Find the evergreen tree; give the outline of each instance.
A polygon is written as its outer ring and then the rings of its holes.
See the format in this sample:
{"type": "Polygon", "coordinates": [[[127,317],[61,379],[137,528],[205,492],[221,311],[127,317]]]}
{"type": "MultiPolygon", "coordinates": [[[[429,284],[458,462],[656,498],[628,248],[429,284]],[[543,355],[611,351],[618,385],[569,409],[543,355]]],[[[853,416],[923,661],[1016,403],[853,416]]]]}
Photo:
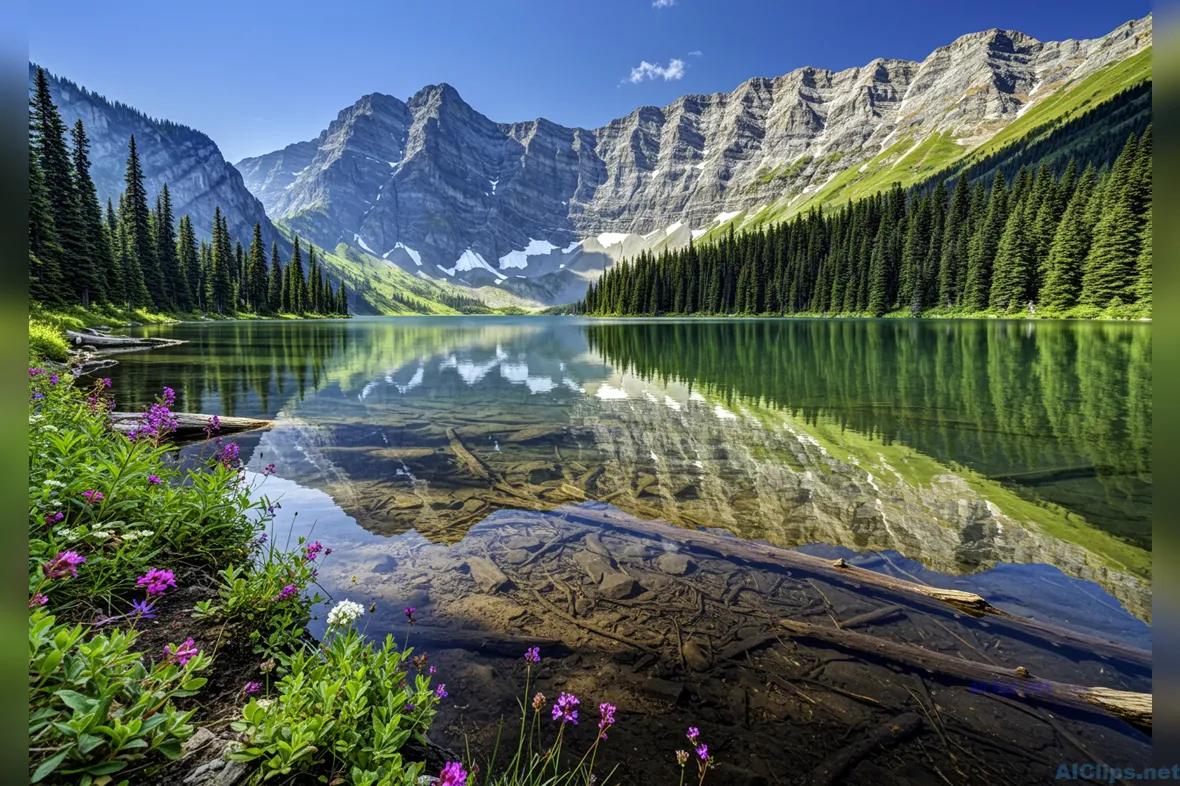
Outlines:
{"type": "Polygon", "coordinates": [[[234,291],[231,270],[233,254],[227,224],[218,206],[216,206],[214,215],[211,247],[209,276],[207,284],[207,297],[208,307],[222,315],[232,310],[234,306],[234,291]]]}
{"type": "Polygon", "coordinates": [[[1000,311],[1015,311],[1023,307],[1028,300],[1033,263],[1027,215],[1032,199],[1027,197],[1025,202],[1016,204],[1010,212],[995,257],[989,296],[989,308],[1000,311]]]}
{"type": "Polygon", "coordinates": [[[41,170],[38,164],[36,151],[30,146],[29,151],[29,221],[28,226],[30,298],[43,302],[59,302],[61,289],[61,259],[63,252],[55,231],[41,170]]]}
{"type": "Polygon", "coordinates": [[[266,311],[267,296],[266,287],[266,263],[265,252],[262,240],[260,223],[256,222],[246,265],[246,279],[247,283],[246,306],[256,313],[262,313],[266,311]]]}
{"type": "Polygon", "coordinates": [[[200,307],[198,295],[201,291],[200,284],[200,260],[198,247],[191,219],[186,213],[180,218],[179,235],[176,252],[180,280],[178,284],[179,300],[178,307],[185,311],[191,311],[200,307]]]}
{"type": "Polygon", "coordinates": [[[1003,175],[997,170],[988,199],[987,214],[973,236],[968,254],[968,266],[964,304],[971,311],[983,311],[989,306],[992,266],[1007,219],[1007,192],[1003,175]]]}
{"type": "Polygon", "coordinates": [[[155,251],[161,273],[164,289],[163,298],[169,310],[189,310],[188,297],[183,285],[184,281],[181,272],[172,206],[168,186],[164,184],[158,196],[153,221],[155,236],[155,251]]]}
{"type": "Polygon", "coordinates": [[[72,160],[78,204],[80,226],[90,256],[77,272],[79,279],[77,283],[81,291],[81,302],[85,307],[92,301],[106,300],[106,275],[114,266],[111,251],[111,247],[96,189],[90,174],[89,142],[82,122],[79,118],[71,130],[72,144],[72,160]]]}
{"type": "Polygon", "coordinates": [[[166,310],[167,303],[157,259],[143,174],[136,146],[135,137],[131,136],[129,143],[124,192],[125,205],[120,212],[128,240],[128,268],[134,267],[134,272],[124,278],[135,283],[129,288],[132,306],[154,307],[158,310],[166,310]]]}
{"type": "Polygon", "coordinates": [[[111,200],[108,197],[105,216],[105,226],[104,237],[107,242],[107,248],[105,254],[107,265],[104,277],[104,291],[109,302],[117,304],[123,304],[127,302],[127,294],[124,282],[122,266],[119,253],[119,222],[111,200]]]}
{"type": "Polygon", "coordinates": [[[1058,311],[1067,309],[1077,304],[1081,289],[1082,274],[1090,243],[1090,225],[1088,219],[1090,205],[1095,199],[1095,188],[1096,174],[1092,168],[1088,168],[1080,179],[1054,234],[1045,265],[1045,280],[1038,300],[1047,308],[1058,311]]]}
{"type": "Polygon", "coordinates": [[[1102,215],[1094,229],[1093,238],[1083,274],[1081,300],[1083,304],[1100,307],[1111,305],[1113,300],[1123,304],[1133,301],[1133,284],[1138,261],[1141,222],[1136,210],[1140,203],[1139,191],[1132,179],[1139,165],[1137,140],[1131,136],[1107,178],[1103,198],[1102,215]]]}
{"type": "MultiPolygon", "coordinates": [[[[153,302],[146,285],[142,267],[139,260],[136,220],[129,202],[127,192],[120,195],[118,216],[119,228],[119,266],[124,284],[125,306],[137,308],[150,307],[153,302]]],[[[146,247],[151,250],[150,223],[145,217],[141,229],[147,240],[146,247]]]]}
{"type": "Polygon", "coordinates": [[[277,242],[272,241],[271,258],[267,287],[267,313],[279,313],[283,307],[283,267],[280,259],[277,242]]]}
{"type": "Polygon", "coordinates": [[[1153,280],[1152,261],[1152,210],[1149,203],[1147,209],[1140,242],[1140,253],[1137,263],[1135,290],[1136,299],[1141,306],[1151,307],[1152,301],[1153,280]]]}

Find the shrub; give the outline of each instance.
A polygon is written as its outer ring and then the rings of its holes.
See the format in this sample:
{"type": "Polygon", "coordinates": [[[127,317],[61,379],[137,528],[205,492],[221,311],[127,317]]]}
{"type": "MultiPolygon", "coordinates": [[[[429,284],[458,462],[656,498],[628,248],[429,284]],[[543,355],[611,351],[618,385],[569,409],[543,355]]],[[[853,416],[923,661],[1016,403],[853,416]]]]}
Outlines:
{"type": "Polygon", "coordinates": [[[251,700],[243,710],[243,719],[232,726],[246,737],[246,745],[230,756],[238,760],[259,762],[260,767],[252,776],[253,784],[298,773],[316,773],[332,782],[344,782],[359,786],[408,786],[416,783],[424,765],[404,761],[399,749],[414,735],[423,735],[433,719],[438,698],[446,695],[444,685],[432,690],[430,673],[423,673],[425,659],[416,660],[418,673],[410,677],[410,650],[398,650],[392,636],[387,636],[382,646],[375,647],[350,625],[362,612],[359,605],[344,600],[329,614],[330,628],[319,648],[303,648],[287,660],[287,672],[277,684],[277,697],[251,700]]]}
{"type": "Polygon", "coordinates": [[[67,362],[69,346],[62,331],[50,324],[30,318],[29,323],[29,352],[31,357],[59,362],[67,362]]]}

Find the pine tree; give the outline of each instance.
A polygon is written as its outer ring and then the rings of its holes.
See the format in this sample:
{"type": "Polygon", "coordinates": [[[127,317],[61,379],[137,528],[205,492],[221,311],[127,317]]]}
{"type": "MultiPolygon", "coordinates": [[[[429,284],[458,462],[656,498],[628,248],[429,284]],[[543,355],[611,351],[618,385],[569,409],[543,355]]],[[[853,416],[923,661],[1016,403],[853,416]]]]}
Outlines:
{"type": "Polygon", "coordinates": [[[129,142],[127,165],[125,176],[125,205],[121,216],[128,239],[129,264],[134,265],[138,272],[132,274],[132,280],[138,283],[130,289],[132,296],[132,305],[145,307],[152,306],[161,311],[166,309],[166,300],[157,259],[143,174],[133,134],[129,142]],[[142,287],[137,285],[141,281],[142,287]]]}
{"type": "Polygon", "coordinates": [[[90,175],[89,144],[82,121],[78,119],[71,131],[72,143],[72,161],[78,205],[80,225],[90,255],[87,263],[78,269],[79,281],[82,291],[81,301],[84,306],[90,302],[107,300],[106,281],[107,272],[112,269],[111,244],[106,228],[95,185],[90,175]]]}
{"type": "Polygon", "coordinates": [[[348,316],[349,314],[348,303],[346,289],[344,282],[341,279],[338,294],[338,300],[337,313],[342,316],[348,316]]]}
{"type": "Polygon", "coordinates": [[[268,304],[267,279],[267,264],[265,251],[261,235],[261,225],[256,223],[247,262],[248,302],[251,309],[256,313],[266,313],[268,304]]]}
{"type": "Polygon", "coordinates": [[[283,307],[283,267],[280,259],[277,242],[272,241],[271,262],[268,274],[267,291],[267,312],[272,313],[279,313],[283,307]]]}
{"type": "Polygon", "coordinates": [[[1029,235],[1029,225],[1027,216],[1032,198],[1027,196],[1025,203],[1016,204],[1010,212],[999,244],[994,262],[988,305],[994,311],[1013,311],[1021,309],[1028,300],[1033,268],[1032,250],[1029,235]]]}
{"type": "Polygon", "coordinates": [[[42,302],[59,302],[61,289],[61,259],[63,252],[55,231],[46,193],[42,173],[38,164],[36,151],[30,145],[29,152],[29,221],[28,225],[30,298],[42,302]]]}
{"type": "Polygon", "coordinates": [[[872,248],[869,276],[869,292],[868,309],[872,315],[879,317],[884,314],[888,306],[885,253],[888,232],[885,223],[881,222],[872,248]]]}
{"type": "Polygon", "coordinates": [[[305,286],[301,247],[298,237],[295,237],[293,255],[285,271],[285,280],[286,290],[284,296],[284,310],[294,314],[304,314],[305,286]]]}
{"type": "Polygon", "coordinates": [[[219,206],[215,206],[212,235],[210,272],[207,287],[209,308],[221,315],[230,311],[234,308],[234,295],[231,271],[233,253],[226,223],[219,206]]]}
{"type": "Polygon", "coordinates": [[[1150,203],[1147,209],[1142,231],[1140,246],[1140,254],[1138,259],[1134,292],[1139,305],[1150,309],[1152,305],[1153,277],[1152,241],[1152,211],[1150,203]]]}
{"type": "Polygon", "coordinates": [[[988,200],[987,214],[972,239],[968,254],[968,266],[964,304],[970,311],[981,311],[986,309],[989,303],[993,261],[1008,217],[1007,204],[1007,190],[1002,172],[997,171],[988,200]]]}
{"type": "Polygon", "coordinates": [[[51,97],[45,70],[38,68],[35,80],[34,94],[30,102],[30,146],[35,149],[44,184],[44,192],[55,233],[62,251],[59,263],[62,284],[70,292],[69,301],[88,304],[92,253],[82,222],[72,163],[65,138],[65,126],[51,97]]]}
{"type": "Polygon", "coordinates": [[[156,256],[160,270],[164,287],[163,298],[169,310],[188,310],[187,295],[184,289],[177,249],[177,242],[173,212],[168,186],[164,184],[158,197],[153,223],[156,243],[156,256]]]}
{"type": "MultiPolygon", "coordinates": [[[[124,283],[125,303],[128,307],[139,308],[151,307],[153,301],[148,291],[138,253],[139,249],[136,221],[126,192],[120,195],[118,216],[119,226],[119,265],[124,283]]],[[[147,237],[147,247],[151,249],[150,224],[145,215],[141,232],[147,237]]]]}
{"type": "Polygon", "coordinates": [[[1082,274],[1090,243],[1091,227],[1089,220],[1090,205],[1094,198],[1096,174],[1090,166],[1080,179],[1057,227],[1049,249],[1045,267],[1045,279],[1039,297],[1039,302],[1049,309],[1059,311],[1070,308],[1077,304],[1081,289],[1082,274]]]}
{"type": "Polygon", "coordinates": [[[305,310],[312,312],[320,312],[319,289],[319,272],[315,255],[315,250],[313,245],[309,244],[308,249],[308,267],[309,269],[307,281],[307,301],[305,304],[305,310]]]}
{"type": "Polygon", "coordinates": [[[109,302],[117,304],[123,304],[127,302],[127,295],[124,282],[123,269],[119,254],[119,222],[110,198],[108,198],[105,216],[104,237],[108,246],[105,253],[107,266],[104,277],[104,291],[109,302]]]}
{"type": "Polygon", "coordinates": [[[1138,141],[1132,136],[1128,141],[1112,169],[1105,185],[1101,217],[1094,228],[1093,237],[1083,275],[1080,301],[1084,304],[1099,307],[1106,307],[1114,301],[1125,304],[1133,300],[1132,284],[1138,261],[1141,223],[1136,209],[1140,201],[1139,190],[1132,179],[1138,167],[1138,141]]]}
{"type": "Polygon", "coordinates": [[[179,300],[178,307],[185,311],[191,311],[199,308],[200,257],[191,218],[186,214],[180,218],[179,235],[176,252],[180,280],[178,284],[179,300]]]}
{"type": "Polygon", "coordinates": [[[200,306],[201,310],[206,313],[212,308],[211,299],[211,283],[213,279],[213,271],[212,252],[210,244],[202,239],[200,243],[199,258],[198,292],[201,301],[200,306]]]}

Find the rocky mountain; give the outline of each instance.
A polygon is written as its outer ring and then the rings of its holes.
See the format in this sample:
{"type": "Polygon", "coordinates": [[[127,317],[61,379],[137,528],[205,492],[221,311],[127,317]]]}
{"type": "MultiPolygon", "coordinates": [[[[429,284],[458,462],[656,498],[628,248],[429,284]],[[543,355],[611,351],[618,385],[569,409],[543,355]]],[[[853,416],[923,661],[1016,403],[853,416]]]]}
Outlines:
{"type": "Polygon", "coordinates": [[[539,302],[566,302],[581,296],[586,283],[615,260],[643,249],[679,246],[726,225],[778,220],[815,205],[834,204],[897,182],[912,183],[970,155],[987,150],[1150,76],[1152,16],[1126,23],[1098,40],[1043,42],[1015,31],[993,30],[963,36],[919,62],[881,59],[840,72],[806,67],[775,78],[752,78],[730,93],[686,96],[663,108],[643,107],[596,130],[567,128],[544,119],[509,124],[493,122],[464,102],[453,86],[426,86],[407,101],[374,92],[346,109],[315,139],[237,163],[247,188],[261,200],[268,214],[322,245],[346,243],[416,275],[476,287],[494,286],[539,302]]]}
{"type": "MultiPolygon", "coordinates": [[[[214,207],[219,206],[227,215],[231,236],[249,242],[255,222],[263,224],[265,241],[281,239],[259,200],[248,190],[239,171],[225,160],[216,144],[205,134],[177,123],[152,118],[123,103],[111,101],[66,79],[47,73],[51,93],[66,125],[72,127],[77,119],[82,120],[91,144],[92,175],[101,205],[111,198],[116,204],[123,189],[129,139],[134,134],[144,173],[148,197],[152,204],[164,184],[168,184],[175,216],[190,214],[199,237],[210,238],[214,207]]],[[[37,66],[29,63],[29,85],[33,84],[37,66]]]]}

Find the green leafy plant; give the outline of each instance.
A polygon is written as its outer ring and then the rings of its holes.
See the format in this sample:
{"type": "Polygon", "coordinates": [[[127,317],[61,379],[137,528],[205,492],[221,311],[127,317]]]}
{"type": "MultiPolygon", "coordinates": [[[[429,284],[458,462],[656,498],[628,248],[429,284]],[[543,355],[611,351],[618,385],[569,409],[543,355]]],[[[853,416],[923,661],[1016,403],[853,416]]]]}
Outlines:
{"type": "Polygon", "coordinates": [[[174,699],[193,695],[207,680],[195,675],[209,666],[210,657],[193,649],[191,642],[171,648],[161,662],[144,664],[144,654],[135,650],[136,630],[115,630],[88,636],[86,626],[57,624],[55,616],[39,608],[29,615],[29,744],[32,783],[77,783],[88,786],[98,778],[122,772],[130,765],[155,755],[172,760],[181,756],[181,743],[193,733],[192,711],[183,712],[174,707],[174,699]]]}
{"type": "Polygon", "coordinates": [[[446,693],[442,685],[432,691],[429,673],[410,674],[410,650],[399,650],[391,635],[379,646],[374,646],[349,624],[361,614],[359,605],[344,601],[338,607],[357,609],[346,619],[330,618],[331,628],[320,647],[300,649],[287,661],[287,672],[277,684],[274,698],[252,699],[243,710],[243,720],[232,725],[248,742],[230,758],[260,763],[251,780],[256,784],[298,773],[312,773],[360,786],[397,786],[416,783],[424,765],[404,761],[400,749],[415,734],[423,735],[434,717],[436,702],[446,693]]]}

